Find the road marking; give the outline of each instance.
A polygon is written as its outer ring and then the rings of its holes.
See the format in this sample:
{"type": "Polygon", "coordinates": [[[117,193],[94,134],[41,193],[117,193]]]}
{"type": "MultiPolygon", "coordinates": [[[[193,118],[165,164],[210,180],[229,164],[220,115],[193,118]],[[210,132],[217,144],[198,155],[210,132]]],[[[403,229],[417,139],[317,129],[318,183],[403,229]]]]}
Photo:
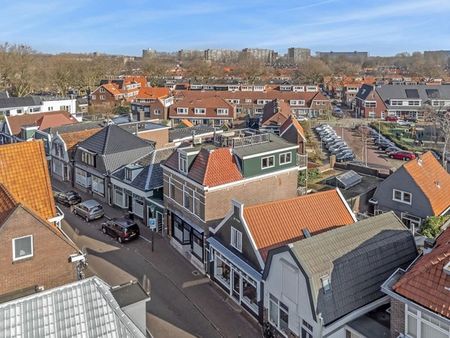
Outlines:
{"type": "Polygon", "coordinates": [[[182,284],[182,288],[187,288],[191,287],[205,284],[209,283],[210,279],[208,278],[204,278],[200,279],[191,281],[185,282],[182,284]]]}
{"type": "Polygon", "coordinates": [[[138,237],[146,241],[151,244],[151,240],[148,239],[141,235],[138,237]]]}

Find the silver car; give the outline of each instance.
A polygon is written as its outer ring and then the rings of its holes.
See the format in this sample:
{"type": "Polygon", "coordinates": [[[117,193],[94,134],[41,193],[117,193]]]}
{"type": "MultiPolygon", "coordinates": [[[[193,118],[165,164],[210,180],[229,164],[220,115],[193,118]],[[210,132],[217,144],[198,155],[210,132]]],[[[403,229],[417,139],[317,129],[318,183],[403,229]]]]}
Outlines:
{"type": "Polygon", "coordinates": [[[88,200],[74,206],[73,213],[85,219],[86,221],[87,222],[98,219],[104,216],[104,211],[102,205],[98,202],[94,200],[88,200]]]}

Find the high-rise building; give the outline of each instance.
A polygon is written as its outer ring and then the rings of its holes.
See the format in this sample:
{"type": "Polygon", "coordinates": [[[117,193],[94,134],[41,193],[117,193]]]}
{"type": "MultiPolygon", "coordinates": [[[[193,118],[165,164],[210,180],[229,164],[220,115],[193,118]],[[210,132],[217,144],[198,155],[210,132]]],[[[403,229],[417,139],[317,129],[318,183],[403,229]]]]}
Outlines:
{"type": "Polygon", "coordinates": [[[288,56],[288,61],[294,63],[299,63],[305,61],[309,59],[311,55],[311,50],[306,48],[298,48],[292,47],[288,49],[288,53],[287,58],[288,56]]]}
{"type": "Polygon", "coordinates": [[[239,56],[239,51],[227,49],[206,49],[204,53],[205,60],[219,62],[232,62],[237,60],[239,56]]]}
{"type": "Polygon", "coordinates": [[[329,52],[316,52],[316,54],[319,58],[330,59],[336,59],[340,58],[347,59],[353,61],[359,61],[364,60],[368,58],[368,52],[360,52],[356,51],[350,52],[337,52],[331,51],[329,52]]]}
{"type": "Polygon", "coordinates": [[[187,50],[183,49],[178,51],[178,57],[180,60],[187,59],[203,59],[204,57],[204,51],[202,50],[187,50]]]}
{"type": "Polygon", "coordinates": [[[242,54],[250,56],[262,62],[269,64],[273,64],[277,56],[277,53],[273,50],[269,49],[255,48],[246,48],[242,50],[242,54]]]}

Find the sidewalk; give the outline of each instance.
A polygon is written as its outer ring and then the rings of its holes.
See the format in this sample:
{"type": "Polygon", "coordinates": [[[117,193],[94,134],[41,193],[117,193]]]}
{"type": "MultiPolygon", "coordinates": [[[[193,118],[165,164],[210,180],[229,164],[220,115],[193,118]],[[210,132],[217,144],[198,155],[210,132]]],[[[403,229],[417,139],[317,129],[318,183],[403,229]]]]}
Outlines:
{"type": "MultiPolygon", "coordinates": [[[[209,279],[200,273],[177,251],[170,244],[168,240],[157,233],[154,234],[154,250],[152,251],[151,239],[152,233],[148,227],[140,226],[142,240],[135,241],[119,247],[115,244],[103,243],[98,241],[103,238],[101,232],[81,220],[68,215],[75,222],[79,221],[79,227],[86,226],[85,230],[94,231],[92,235],[84,236],[87,247],[92,247],[91,242],[95,241],[96,252],[90,252],[91,265],[96,268],[95,273],[104,274],[104,278],[120,277],[117,271],[121,271],[120,275],[127,274],[141,279],[146,276],[151,279],[153,301],[150,306],[169,306],[169,311],[172,301],[176,308],[185,308],[185,302],[190,303],[201,315],[204,322],[215,328],[215,332],[221,336],[230,337],[254,337],[260,335],[260,329],[255,320],[251,318],[209,279]],[[99,250],[107,244],[116,246],[117,250],[99,250]],[[135,259],[129,259],[127,255],[134,255],[135,259]],[[173,293],[173,288],[178,291],[173,293]],[[89,238],[93,236],[98,239],[89,238]],[[167,297],[171,298],[170,302],[167,297]]],[[[163,337],[168,332],[175,334],[173,324],[179,320],[186,323],[187,327],[199,325],[190,322],[192,314],[183,312],[182,317],[176,319],[163,316],[158,318],[151,316],[152,326],[158,337],[163,337]]],[[[123,217],[127,212],[103,204],[107,217],[123,217]]],[[[52,180],[53,189],[65,191],[74,189],[69,184],[52,180]]],[[[79,192],[83,200],[96,198],[90,194],[79,192]]],[[[159,310],[165,312],[164,308],[159,310]]]]}

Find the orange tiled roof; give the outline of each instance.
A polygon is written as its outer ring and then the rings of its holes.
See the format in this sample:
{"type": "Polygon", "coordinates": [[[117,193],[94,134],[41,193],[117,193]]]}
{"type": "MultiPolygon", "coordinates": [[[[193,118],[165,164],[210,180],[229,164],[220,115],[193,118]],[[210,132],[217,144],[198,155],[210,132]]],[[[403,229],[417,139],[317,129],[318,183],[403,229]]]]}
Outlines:
{"type": "Polygon", "coordinates": [[[88,138],[100,130],[102,129],[100,128],[95,128],[91,129],[79,131],[59,134],[64,141],[68,150],[75,146],[78,143],[88,138]]]}
{"type": "Polygon", "coordinates": [[[145,76],[137,75],[126,75],[128,76],[124,76],[123,79],[125,84],[138,83],[142,86],[140,87],[146,87],[147,85],[147,80],[145,76]]]}
{"type": "Polygon", "coordinates": [[[181,120],[180,124],[182,124],[187,127],[193,127],[194,125],[193,123],[186,119],[182,119],[184,120],[181,120]]]}
{"type": "Polygon", "coordinates": [[[171,91],[167,88],[163,87],[141,87],[136,97],[136,99],[155,99],[167,97],[171,91]]]}
{"type": "Polygon", "coordinates": [[[303,127],[301,125],[293,115],[291,114],[290,116],[283,124],[280,128],[280,136],[285,131],[292,125],[294,126],[294,127],[297,131],[302,137],[304,139],[305,139],[305,135],[303,127]]]}
{"type": "Polygon", "coordinates": [[[444,272],[444,266],[450,262],[450,228],[447,228],[438,238],[435,246],[431,252],[421,257],[402,277],[393,287],[394,291],[412,301],[432,311],[450,319],[450,290],[446,289],[450,286],[450,276],[444,272]]]}
{"type": "Polygon", "coordinates": [[[107,91],[116,96],[117,95],[123,95],[123,93],[115,84],[111,83],[107,83],[102,85],[107,91]]]}
{"type": "Polygon", "coordinates": [[[48,171],[48,166],[42,141],[31,141],[0,146],[0,181],[6,188],[18,203],[22,203],[35,212],[41,217],[46,220],[55,216],[55,206],[48,171]]]}
{"type": "Polygon", "coordinates": [[[341,197],[337,190],[328,190],[330,191],[320,192],[284,200],[272,202],[251,206],[244,206],[244,218],[255,242],[257,248],[265,258],[268,250],[275,247],[302,239],[303,237],[302,229],[307,229],[311,235],[326,231],[341,226],[350,224],[355,222],[353,215],[346,203],[341,197]]]}
{"type": "Polygon", "coordinates": [[[39,130],[44,130],[48,128],[57,127],[70,124],[78,123],[78,121],[72,116],[68,116],[64,114],[60,113],[56,113],[56,114],[42,116],[37,122],[39,126],[39,130]]]}
{"type": "MultiPolygon", "coordinates": [[[[6,119],[11,131],[12,135],[19,135],[22,126],[32,126],[30,125],[39,126],[43,122],[43,118],[47,119],[47,116],[51,121],[55,116],[58,121],[62,120],[61,115],[65,118],[64,122],[65,122],[72,117],[73,119],[73,123],[77,122],[76,121],[69,112],[63,111],[51,111],[53,112],[48,112],[28,114],[13,116],[7,116],[6,119]]],[[[41,125],[40,130],[45,130],[41,125]]],[[[54,125],[51,127],[55,127],[58,125],[54,125]]],[[[44,124],[47,124],[46,120],[44,124]]]]}
{"type": "Polygon", "coordinates": [[[242,179],[242,175],[238,169],[236,161],[229,148],[220,148],[208,151],[207,149],[203,148],[195,158],[189,170],[188,177],[205,186],[211,187],[233,182],[237,181],[242,179]]]}
{"type": "Polygon", "coordinates": [[[8,217],[15,207],[17,203],[16,202],[12,196],[8,191],[3,184],[0,184],[0,226],[1,226],[5,219],[8,217]]]}
{"type": "Polygon", "coordinates": [[[420,156],[418,160],[411,161],[403,166],[406,171],[410,175],[429,201],[435,215],[440,215],[447,209],[450,207],[450,175],[440,164],[430,151],[420,156]]]}

